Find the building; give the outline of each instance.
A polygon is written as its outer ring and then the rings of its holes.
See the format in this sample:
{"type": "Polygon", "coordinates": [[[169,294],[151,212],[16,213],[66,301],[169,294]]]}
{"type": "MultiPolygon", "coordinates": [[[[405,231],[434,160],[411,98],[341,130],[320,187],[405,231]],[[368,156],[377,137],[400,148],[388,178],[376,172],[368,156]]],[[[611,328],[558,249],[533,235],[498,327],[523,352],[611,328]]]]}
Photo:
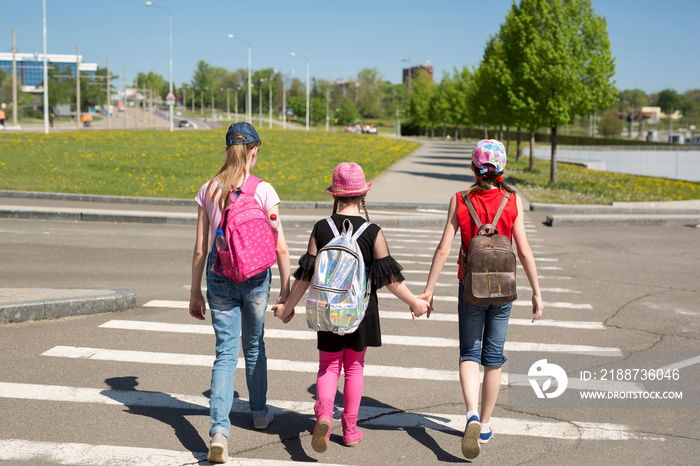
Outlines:
{"type": "MultiPolygon", "coordinates": [[[[15,53],[18,86],[21,86],[22,91],[32,93],[41,91],[41,84],[43,81],[43,54],[35,53],[15,53]]],[[[50,68],[57,67],[62,74],[74,76],[78,59],[77,55],[48,54],[47,59],[50,68]]],[[[8,74],[12,74],[12,53],[0,53],[0,69],[8,74]]],[[[82,56],[80,56],[80,72],[87,73],[90,78],[94,78],[98,65],[95,63],[86,63],[82,61],[82,56]]]]}
{"type": "Polygon", "coordinates": [[[433,81],[433,66],[428,62],[424,65],[420,65],[409,68],[403,68],[403,83],[407,83],[409,80],[409,74],[411,79],[415,79],[419,76],[422,76],[426,78],[430,81],[433,81]]]}

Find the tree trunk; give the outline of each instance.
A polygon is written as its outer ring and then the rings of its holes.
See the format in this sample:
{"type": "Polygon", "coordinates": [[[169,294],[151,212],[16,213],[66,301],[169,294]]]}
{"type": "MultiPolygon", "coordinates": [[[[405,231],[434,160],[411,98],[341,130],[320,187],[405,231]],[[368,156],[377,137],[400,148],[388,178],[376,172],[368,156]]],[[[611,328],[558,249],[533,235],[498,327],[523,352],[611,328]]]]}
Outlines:
{"type": "Polygon", "coordinates": [[[529,171],[534,171],[534,164],[535,158],[534,160],[535,138],[535,130],[531,128],[530,133],[530,152],[529,167],[529,171]]]}
{"type": "Polygon", "coordinates": [[[553,184],[557,182],[557,130],[556,126],[551,128],[552,132],[551,153],[551,171],[550,180],[553,184]]]}
{"type": "Polygon", "coordinates": [[[460,126],[455,125],[455,132],[454,139],[455,141],[459,140],[458,135],[459,137],[459,132],[460,126]]]}
{"type": "Polygon", "coordinates": [[[510,149],[509,151],[511,137],[510,134],[510,128],[511,127],[507,126],[506,133],[506,154],[510,153],[510,149]]]}
{"type": "Polygon", "coordinates": [[[447,124],[443,123],[443,132],[442,139],[446,139],[447,134],[446,133],[446,125],[447,124]]]}
{"type": "Polygon", "coordinates": [[[519,126],[517,129],[517,136],[516,155],[516,162],[520,160],[519,159],[521,155],[521,129],[519,126]]]}
{"type": "Polygon", "coordinates": [[[484,125],[484,139],[488,139],[488,129],[486,125],[484,125]]]}

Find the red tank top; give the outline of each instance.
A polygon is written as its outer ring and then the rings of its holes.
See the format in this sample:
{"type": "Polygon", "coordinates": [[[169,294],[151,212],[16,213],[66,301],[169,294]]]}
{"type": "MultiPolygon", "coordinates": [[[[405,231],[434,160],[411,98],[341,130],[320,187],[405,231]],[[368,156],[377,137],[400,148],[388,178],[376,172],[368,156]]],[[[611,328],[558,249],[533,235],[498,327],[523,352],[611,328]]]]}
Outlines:
{"type": "MultiPolygon", "coordinates": [[[[504,197],[502,193],[498,188],[485,191],[474,191],[469,197],[482,224],[487,223],[493,219],[504,197]]],[[[468,250],[470,241],[477,233],[478,229],[472,218],[460,192],[456,193],[457,199],[457,217],[460,229],[465,255],[468,255],[468,250]]],[[[512,234],[513,226],[517,216],[517,203],[516,194],[512,193],[509,198],[496,226],[499,234],[506,236],[512,241],[512,234]]],[[[458,278],[462,280],[462,255],[460,251],[459,260],[458,278]]]]}

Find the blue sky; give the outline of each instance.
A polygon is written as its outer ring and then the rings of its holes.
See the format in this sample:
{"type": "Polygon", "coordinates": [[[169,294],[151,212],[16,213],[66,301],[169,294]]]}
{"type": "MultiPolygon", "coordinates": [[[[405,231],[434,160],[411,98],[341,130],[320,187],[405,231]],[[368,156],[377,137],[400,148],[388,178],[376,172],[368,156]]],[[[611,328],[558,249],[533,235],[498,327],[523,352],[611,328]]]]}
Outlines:
{"type": "MultiPolygon", "coordinates": [[[[400,82],[402,68],[409,58],[413,66],[431,61],[438,81],[445,71],[478,64],[488,37],[496,33],[511,4],[512,0],[363,0],[347,1],[325,0],[262,0],[245,2],[230,0],[156,0],[155,4],[171,8],[173,20],[174,80],[177,85],[190,81],[196,64],[201,58],[213,66],[235,69],[247,67],[247,44],[226,38],[229,33],[251,41],[253,69],[274,68],[305,80],[306,66],[303,56],[308,54],[312,78],[333,79],[354,77],[364,68],[376,68],[384,78],[392,82],[400,82]]],[[[700,2],[693,0],[592,0],[594,10],[606,17],[613,55],[616,59],[616,85],[620,90],[638,88],[650,93],[669,88],[682,92],[700,87],[700,61],[697,49],[700,40],[700,2]]],[[[168,16],[166,11],[145,6],[142,0],[47,0],[48,53],[73,54],[78,43],[83,60],[105,66],[108,56],[114,73],[122,75],[125,67],[129,81],[138,72],[155,71],[168,79],[168,16]]],[[[43,52],[41,0],[0,0],[0,52],[11,52],[11,30],[15,27],[18,52],[43,52]]]]}

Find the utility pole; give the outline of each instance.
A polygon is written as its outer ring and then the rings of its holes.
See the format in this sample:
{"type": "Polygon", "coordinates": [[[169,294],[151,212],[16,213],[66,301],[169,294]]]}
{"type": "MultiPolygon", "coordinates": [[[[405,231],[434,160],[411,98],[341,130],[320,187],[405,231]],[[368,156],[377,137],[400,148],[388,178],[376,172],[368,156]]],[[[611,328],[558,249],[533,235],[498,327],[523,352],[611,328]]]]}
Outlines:
{"type": "Polygon", "coordinates": [[[327,133],[329,130],[330,115],[329,110],[329,99],[330,87],[330,83],[329,81],[326,93],[326,122],[325,129],[327,133]]]}
{"type": "Polygon", "coordinates": [[[43,81],[44,93],[43,97],[44,107],[44,133],[49,134],[49,110],[48,87],[48,69],[47,46],[47,33],[46,10],[46,0],[43,0],[43,48],[44,52],[43,63],[43,81]]]}
{"type": "Polygon", "coordinates": [[[13,110],[13,126],[17,126],[18,122],[17,97],[17,80],[16,57],[16,52],[15,29],[13,27],[12,32],[12,88],[13,110]]]}
{"type": "Polygon", "coordinates": [[[76,122],[79,128],[80,127],[81,119],[81,108],[80,103],[81,99],[80,88],[80,60],[79,45],[76,45],[76,122]]]}
{"type": "Polygon", "coordinates": [[[107,57],[107,71],[106,69],[107,74],[106,78],[107,84],[107,111],[106,115],[107,121],[107,129],[111,129],[110,111],[111,95],[111,81],[110,76],[111,78],[110,72],[109,57],[107,57]]]}
{"type": "Polygon", "coordinates": [[[127,127],[127,98],[126,87],[127,83],[126,74],[126,67],[124,67],[123,91],[124,103],[124,129],[128,128],[127,127]]]}

